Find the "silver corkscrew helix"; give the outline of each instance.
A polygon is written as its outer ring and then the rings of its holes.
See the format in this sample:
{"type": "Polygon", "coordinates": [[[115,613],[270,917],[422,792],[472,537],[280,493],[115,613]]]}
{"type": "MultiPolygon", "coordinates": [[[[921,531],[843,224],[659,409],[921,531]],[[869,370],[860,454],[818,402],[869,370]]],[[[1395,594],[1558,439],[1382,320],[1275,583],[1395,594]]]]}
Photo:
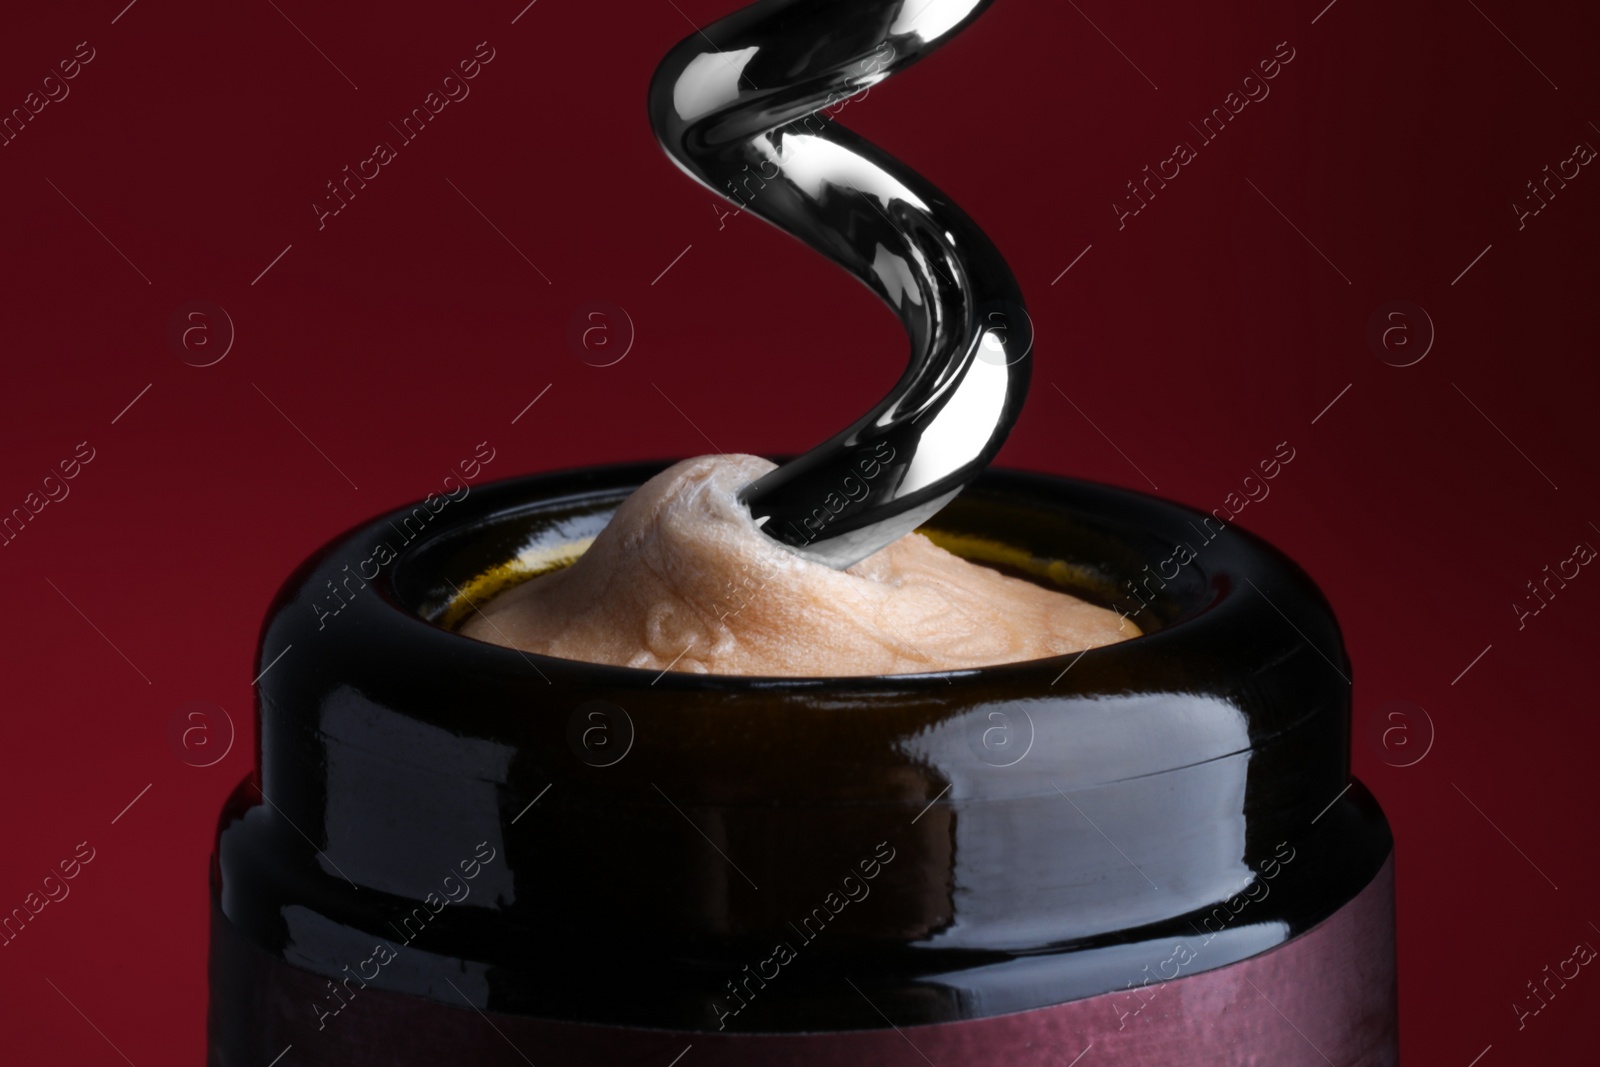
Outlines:
{"type": "MultiPolygon", "coordinates": [[[[855,275],[898,313],[912,345],[908,369],[888,395],[857,421],[813,449],[742,488],[739,495],[763,531],[802,556],[836,568],[846,568],[907,534],[944,506],[992,460],[1020,412],[1030,377],[1032,330],[1017,283],[1002,257],[971,219],[919,175],[834,121],[827,112],[921,58],[965,28],[992,0],[761,0],[688,36],[670,51],[654,73],[649,94],[651,125],[668,155],[695,180],[799,238],[855,275]]],[[[971,135],[974,150],[988,151],[971,135]]]]}

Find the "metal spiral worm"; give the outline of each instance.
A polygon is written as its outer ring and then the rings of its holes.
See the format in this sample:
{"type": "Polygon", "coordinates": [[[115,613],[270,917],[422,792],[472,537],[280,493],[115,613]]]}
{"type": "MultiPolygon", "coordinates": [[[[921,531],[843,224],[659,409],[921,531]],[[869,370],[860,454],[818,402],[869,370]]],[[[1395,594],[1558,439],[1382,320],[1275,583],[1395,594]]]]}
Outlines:
{"type": "MultiPolygon", "coordinates": [[[[842,569],[897,540],[943,507],[992,460],[1021,410],[1030,375],[1032,329],[1015,279],[997,250],[969,218],[923,178],[831,119],[848,100],[930,53],[969,25],[992,0],[761,0],[685,38],[661,61],[650,86],[649,107],[654,133],[670,157],[695,180],[800,239],[856,276],[898,314],[912,344],[908,368],[891,392],[861,418],[820,445],[744,487],[739,494],[764,532],[809,559],[842,569]]],[[[806,373],[805,367],[776,367],[769,386],[781,391],[786,374],[806,373]]],[[[991,152],[968,132],[974,151],[991,152]]]]}

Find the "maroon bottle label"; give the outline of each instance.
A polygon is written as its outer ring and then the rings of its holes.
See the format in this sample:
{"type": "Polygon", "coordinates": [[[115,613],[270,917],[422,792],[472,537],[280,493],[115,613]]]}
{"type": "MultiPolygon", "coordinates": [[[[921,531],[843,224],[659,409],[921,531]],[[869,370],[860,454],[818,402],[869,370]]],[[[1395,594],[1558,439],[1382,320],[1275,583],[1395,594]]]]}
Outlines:
{"type": "Polygon", "coordinates": [[[841,1032],[760,1035],[663,1031],[569,1023],[512,1016],[369,988],[336,1018],[316,1018],[307,1006],[325,1000],[327,979],[272,958],[250,945],[220,916],[213,926],[210,1067],[370,1063],[400,1066],[471,1062],[478,1067],[576,1067],[595,1064],[690,1067],[857,1067],[861,1064],[952,1067],[1068,1067],[1194,1067],[1251,1062],[1282,1067],[1388,1067],[1398,1063],[1392,855],[1369,886],[1321,925],[1275,948],[1222,968],[1184,975],[1184,963],[1202,950],[1200,939],[1175,941],[1173,956],[1123,990],[1029,1011],[949,1023],[841,1032]]]}

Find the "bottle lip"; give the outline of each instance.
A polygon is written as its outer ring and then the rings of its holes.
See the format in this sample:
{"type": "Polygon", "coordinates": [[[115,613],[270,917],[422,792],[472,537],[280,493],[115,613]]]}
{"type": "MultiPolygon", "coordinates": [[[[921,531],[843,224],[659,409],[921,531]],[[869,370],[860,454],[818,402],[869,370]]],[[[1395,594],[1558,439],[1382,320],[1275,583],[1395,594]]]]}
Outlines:
{"type": "Polygon", "coordinates": [[[444,736],[462,774],[529,792],[547,782],[595,788],[593,755],[574,748],[573,721],[595,706],[624,720],[627,743],[653,758],[609,770],[603,788],[621,796],[674,788],[691,800],[722,804],[928,802],[942,779],[952,800],[1030,795],[1173,771],[1292,740],[1306,748],[1306,789],[1348,773],[1349,669],[1336,622],[1319,590],[1293,562],[1262,540],[1230,526],[1199,544],[1205,516],[1186,507],[1125,489],[1024,471],[988,470],[931,525],[996,538],[1044,558],[1066,560],[1106,590],[1122,588],[1124,609],[1138,605],[1123,583],[1143,575],[1142,636],[1079,653],[971,669],[896,675],[779,677],[661,672],[526,653],[453,633],[426,617],[477,573],[515,555],[530,537],[573,538],[573,530],[595,532],[625,495],[670,464],[660,461],[574,469],[489,483],[446,505],[361,588],[347,582],[378,543],[392,542],[421,507],[398,509],[340,535],[304,563],[285,583],[267,616],[257,666],[274,665],[258,682],[260,771],[269,788],[304,790],[324,773],[323,760],[303,758],[308,746],[358,749],[428,765],[442,757],[438,745],[396,741],[396,723],[444,736]],[[946,767],[963,752],[976,771],[1003,766],[1009,773],[896,777],[909,759],[946,767]],[[1028,753],[1037,739],[1046,756],[1014,769],[1003,758],[1006,744],[1028,753]],[[849,737],[848,750],[828,755],[815,747],[818,733],[849,737]],[[353,594],[334,615],[329,591],[341,577],[353,594]],[[838,764],[838,773],[812,775],[807,757],[838,764]],[[1174,549],[1186,542],[1195,554],[1180,566],[1174,549]],[[504,756],[467,755],[480,742],[504,756]],[[1016,724],[1016,736],[985,723],[1016,724]]]}
{"type": "MultiPolygon", "coordinates": [[[[1170,537],[1172,549],[1186,542],[1194,553],[1193,562],[1178,562],[1175,553],[1150,559],[1148,569],[1122,578],[1141,578],[1150,606],[1126,589],[1105,606],[1128,611],[1145,632],[1126,641],[1061,655],[970,668],[877,675],[795,676],[675,672],[597,663],[517,650],[467,637],[433,621],[423,601],[438,594],[441,548],[486,536],[496,524],[548,511],[553,505],[619,501],[650,477],[680,460],[668,459],[573,468],[483,483],[443,515],[441,522],[404,545],[372,583],[381,595],[353,601],[338,612],[357,615],[339,630],[383,628],[389,638],[401,630],[424,636],[452,658],[472,657],[474,670],[539,681],[539,670],[582,671],[591,683],[612,687],[702,691],[935,688],[990,677],[1026,676],[1146,655],[1150,645],[1185,640],[1222,613],[1236,629],[1275,616],[1280,623],[1303,628],[1309,621],[1328,641],[1313,642],[1335,674],[1350,675],[1341,638],[1331,612],[1321,592],[1293,561],[1263,540],[1231,524],[1212,532],[1217,518],[1181,504],[1112,485],[1018,469],[990,468],[928,526],[941,528],[977,503],[1016,493],[1044,509],[1110,533],[1170,537]],[[1290,585],[1296,612],[1285,612],[1279,604],[1235,619],[1234,610],[1254,583],[1257,596],[1269,605],[1262,579],[1290,585]],[[1175,597],[1164,565],[1170,561],[1187,581],[1175,597]]],[[[398,539],[396,524],[417,511],[416,503],[400,507],[350,529],[321,547],[284,583],[270,609],[258,651],[258,669],[282,648],[274,639],[310,638],[306,626],[288,618],[285,609],[295,603],[311,604],[323,587],[349,575],[337,564],[365,546],[398,539]]],[[[1091,591],[1075,587],[1067,591],[1094,599],[1091,591]]],[[[449,575],[459,587],[461,573],[449,575]]]]}

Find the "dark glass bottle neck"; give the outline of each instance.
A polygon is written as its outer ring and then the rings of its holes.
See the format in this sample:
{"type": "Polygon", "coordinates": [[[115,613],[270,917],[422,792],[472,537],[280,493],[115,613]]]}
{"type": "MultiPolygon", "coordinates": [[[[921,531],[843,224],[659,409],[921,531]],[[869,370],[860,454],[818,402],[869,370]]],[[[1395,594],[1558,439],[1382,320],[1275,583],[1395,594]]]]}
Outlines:
{"type": "Polygon", "coordinates": [[[1121,987],[1170,936],[1217,923],[1206,968],[1254,954],[1323,920],[1370,880],[1389,852],[1388,828],[1368,795],[1348,782],[1349,667],[1328,605],[1298,567],[1252,536],[1141,494],[1038,475],[990,471],[933,524],[979,557],[1132,613],[1146,635],[1079,655],[948,674],[834,679],[766,679],[646,672],[533,656],[473,641],[437,625],[455,591],[514,555],[592,533],[627,492],[661,468],[656,464],[525,478],[477,490],[406,545],[329,619],[315,611],[328,586],[398,537],[389,515],[332,543],[300,569],[277,597],[263,634],[262,662],[292,645],[295,654],[261,680],[261,782],[238,793],[220,829],[218,878],[223,913],[259,946],[329,976],[366,958],[376,937],[403,948],[409,966],[383,972],[389,988],[448,998],[439,975],[466,975],[480,1007],[554,1017],[686,1029],[785,1029],[816,1016],[839,1028],[880,1025],[838,976],[880,993],[906,1023],[1018,1010],[1121,987]],[[573,725],[599,706],[625,753],[609,764],[574,743],[573,725]],[[777,966],[756,997],[740,984],[777,966]]]}

